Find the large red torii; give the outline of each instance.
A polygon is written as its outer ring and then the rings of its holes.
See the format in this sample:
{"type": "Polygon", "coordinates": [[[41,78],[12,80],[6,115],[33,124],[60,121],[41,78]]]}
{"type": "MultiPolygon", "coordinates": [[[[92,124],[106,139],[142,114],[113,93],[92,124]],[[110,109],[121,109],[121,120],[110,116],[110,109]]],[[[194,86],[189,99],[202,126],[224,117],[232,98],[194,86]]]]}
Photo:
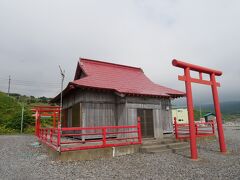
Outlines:
{"type": "Polygon", "coordinates": [[[221,76],[223,72],[216,70],[215,70],[200,66],[173,59],[172,64],[177,67],[185,69],[184,70],[184,76],[178,76],[178,79],[185,82],[187,101],[188,112],[189,124],[190,138],[191,158],[193,159],[197,159],[198,157],[196,141],[196,136],[194,120],[193,102],[192,91],[191,83],[197,83],[205,85],[210,85],[212,89],[212,92],[213,98],[217,124],[220,150],[222,153],[226,153],[226,148],[223,129],[222,124],[222,120],[219,101],[217,87],[219,87],[221,83],[216,82],[216,80],[215,76],[221,76]],[[193,71],[199,72],[199,78],[195,78],[191,77],[190,73],[191,69],[193,71]],[[207,74],[210,76],[210,80],[204,80],[202,76],[203,73],[207,74]]]}

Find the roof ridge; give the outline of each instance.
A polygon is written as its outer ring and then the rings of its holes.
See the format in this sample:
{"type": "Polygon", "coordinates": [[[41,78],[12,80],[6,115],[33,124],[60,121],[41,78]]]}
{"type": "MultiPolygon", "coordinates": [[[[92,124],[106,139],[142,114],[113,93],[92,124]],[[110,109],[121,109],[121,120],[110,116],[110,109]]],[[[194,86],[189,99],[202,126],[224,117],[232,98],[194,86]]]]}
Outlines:
{"type": "Polygon", "coordinates": [[[122,67],[126,68],[139,70],[143,72],[143,70],[139,67],[137,67],[125,65],[114,63],[103,61],[90,59],[84,58],[79,58],[80,64],[81,62],[81,60],[91,62],[89,63],[101,64],[105,64],[109,65],[122,67]]]}

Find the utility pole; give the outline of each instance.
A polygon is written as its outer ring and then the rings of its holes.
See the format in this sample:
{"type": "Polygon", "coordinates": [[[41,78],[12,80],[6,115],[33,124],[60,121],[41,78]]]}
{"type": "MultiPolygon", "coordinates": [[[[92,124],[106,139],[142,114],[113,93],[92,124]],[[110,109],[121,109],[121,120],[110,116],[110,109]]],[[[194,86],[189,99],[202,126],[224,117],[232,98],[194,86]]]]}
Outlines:
{"type": "Polygon", "coordinates": [[[60,123],[60,127],[61,127],[62,119],[62,110],[63,102],[62,98],[63,94],[62,93],[63,89],[63,85],[65,76],[65,71],[62,70],[60,65],[59,64],[60,73],[62,78],[61,83],[61,90],[60,105],[60,121],[59,119],[60,123]]]}
{"type": "Polygon", "coordinates": [[[22,111],[21,124],[21,133],[23,133],[23,127],[24,113],[24,104],[22,102],[22,111]]]}
{"type": "Polygon", "coordinates": [[[8,85],[8,97],[10,94],[10,88],[11,80],[11,76],[9,74],[8,85]]]}

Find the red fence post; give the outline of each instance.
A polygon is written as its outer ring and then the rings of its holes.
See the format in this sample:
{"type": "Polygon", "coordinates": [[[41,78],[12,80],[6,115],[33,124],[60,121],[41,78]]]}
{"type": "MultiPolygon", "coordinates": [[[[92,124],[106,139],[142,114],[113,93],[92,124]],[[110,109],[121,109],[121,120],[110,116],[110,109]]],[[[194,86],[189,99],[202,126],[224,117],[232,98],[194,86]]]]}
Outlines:
{"type": "Polygon", "coordinates": [[[56,125],[56,113],[54,111],[53,116],[53,126],[55,129],[56,125]]]}
{"type": "Polygon", "coordinates": [[[225,140],[224,135],[222,124],[222,120],[220,108],[219,100],[218,96],[217,85],[215,77],[215,75],[213,72],[210,76],[210,77],[212,84],[212,90],[214,105],[216,115],[216,119],[218,132],[219,139],[220,151],[224,153],[227,151],[226,148],[225,140]]]}
{"type": "Polygon", "coordinates": [[[214,136],[215,133],[215,129],[214,122],[212,122],[211,126],[212,124],[212,130],[214,136]]]}
{"type": "Polygon", "coordinates": [[[174,117],[174,121],[175,133],[175,138],[178,139],[178,130],[177,127],[178,129],[177,125],[177,121],[176,117],[174,117]]]}
{"type": "Polygon", "coordinates": [[[37,109],[35,116],[35,137],[36,135],[39,139],[40,135],[40,115],[37,109]]]}
{"type": "Polygon", "coordinates": [[[38,126],[37,123],[38,119],[37,121],[38,117],[37,119],[38,115],[38,111],[36,111],[35,116],[35,136],[38,136],[39,138],[37,130],[38,126]]]}
{"type": "Polygon", "coordinates": [[[44,129],[42,129],[42,140],[44,140],[44,129]]]}
{"type": "Polygon", "coordinates": [[[103,147],[107,146],[106,145],[106,128],[102,128],[102,134],[103,138],[102,136],[103,140],[102,138],[103,143],[103,147]]]}
{"type": "Polygon", "coordinates": [[[138,141],[141,145],[142,143],[142,139],[141,126],[141,118],[139,117],[138,116],[137,121],[138,135],[138,141]]]}
{"type": "Polygon", "coordinates": [[[52,141],[53,129],[51,127],[50,132],[50,143],[52,143],[52,141]]]}
{"type": "Polygon", "coordinates": [[[41,140],[41,132],[42,132],[40,128],[39,133],[38,139],[39,137],[41,140]]]}
{"type": "Polygon", "coordinates": [[[198,134],[198,124],[196,122],[195,126],[196,130],[196,137],[198,134]]]}
{"type": "Polygon", "coordinates": [[[46,127],[45,132],[45,139],[47,142],[48,133],[48,129],[46,127]]]}

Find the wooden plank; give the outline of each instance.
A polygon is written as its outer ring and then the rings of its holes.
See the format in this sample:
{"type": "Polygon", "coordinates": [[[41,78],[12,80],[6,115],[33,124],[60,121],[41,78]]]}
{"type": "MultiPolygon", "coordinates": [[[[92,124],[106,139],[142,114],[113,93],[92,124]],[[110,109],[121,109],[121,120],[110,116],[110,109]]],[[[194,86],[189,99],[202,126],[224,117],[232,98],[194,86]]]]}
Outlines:
{"type": "Polygon", "coordinates": [[[72,127],[79,127],[80,125],[80,120],[81,122],[80,115],[80,103],[76,103],[78,104],[74,104],[72,108],[72,127]]]}
{"type": "Polygon", "coordinates": [[[166,132],[164,133],[172,131],[173,127],[172,126],[171,111],[171,101],[166,99],[163,99],[162,102],[161,114],[161,118],[162,124],[163,132],[166,132]],[[167,110],[167,105],[169,108],[169,110],[167,110]]]}

